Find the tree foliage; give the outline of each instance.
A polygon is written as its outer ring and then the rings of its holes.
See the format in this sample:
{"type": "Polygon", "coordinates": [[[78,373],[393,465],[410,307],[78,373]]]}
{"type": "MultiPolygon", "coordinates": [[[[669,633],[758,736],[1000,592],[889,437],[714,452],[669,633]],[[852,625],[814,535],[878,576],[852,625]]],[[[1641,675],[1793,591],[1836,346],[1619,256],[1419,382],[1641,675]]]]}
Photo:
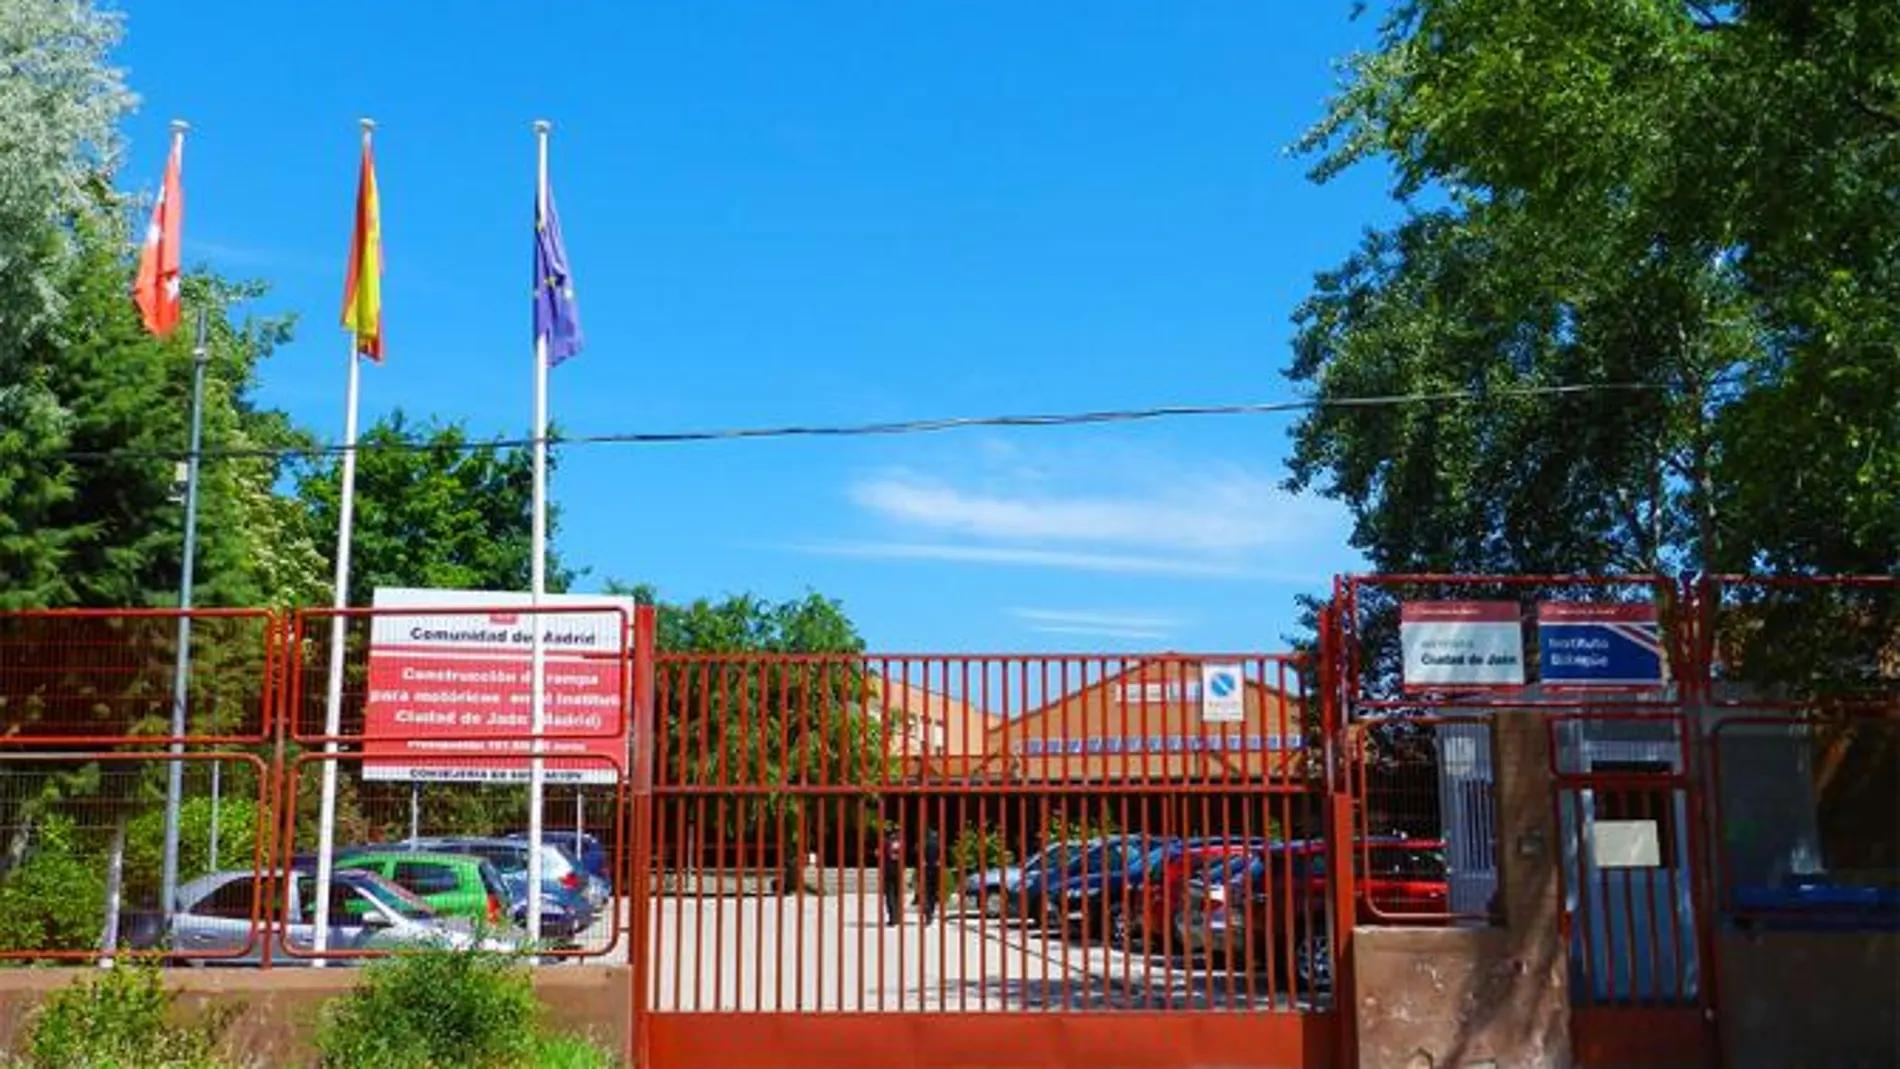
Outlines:
{"type": "Polygon", "coordinates": [[[778,790],[717,795],[690,804],[676,817],[685,821],[704,842],[742,841],[767,826],[778,830],[765,834],[788,845],[781,862],[791,871],[816,837],[817,821],[829,821],[824,844],[843,843],[875,830],[878,818],[875,788],[899,773],[889,739],[904,730],[879,701],[880,682],[864,659],[862,639],[839,603],[815,594],[778,603],[747,594],[675,605],[660,604],[655,588],[610,583],[607,590],[658,606],[657,779],[675,784],[779,786],[778,790]],[[811,787],[861,784],[865,793],[850,799],[814,794],[811,787]]]}
{"type": "Polygon", "coordinates": [[[1776,570],[1892,572],[1900,561],[1900,197],[1900,9],[1880,1],[1703,5],[1671,0],[1606,0],[1556,5],[1529,0],[1413,0],[1391,11],[1376,51],[1353,58],[1328,113],[1303,142],[1321,180],[1363,162],[1389,167],[1406,215],[1319,279],[1301,309],[1291,378],[1319,398],[1477,390],[1475,400],[1371,409],[1319,408],[1296,427],[1291,483],[1343,499],[1354,513],[1354,541],[1379,569],[1469,571],[1776,570]],[[1573,396],[1500,396],[1505,388],[1588,384],[1619,387],[1573,396]]]}
{"type": "MultiPolygon", "coordinates": [[[[532,457],[527,449],[472,449],[463,423],[430,420],[418,426],[400,410],[375,422],[359,436],[352,543],[350,604],[367,605],[378,585],[518,591],[529,589],[531,575],[532,457]]],[[[338,519],[341,461],[335,458],[305,476],[298,485],[309,537],[321,547],[326,569],[332,567],[338,519]]],[[[574,575],[551,552],[547,577],[549,590],[564,591],[574,575]]],[[[549,510],[550,543],[557,528],[558,510],[549,510]]]]}
{"type": "Polygon", "coordinates": [[[0,374],[29,341],[55,329],[64,308],[63,286],[75,255],[74,227],[99,212],[100,192],[110,174],[119,146],[117,124],[134,102],[119,72],[106,59],[121,35],[121,18],[69,0],[8,0],[0,14],[0,156],[0,374]]]}

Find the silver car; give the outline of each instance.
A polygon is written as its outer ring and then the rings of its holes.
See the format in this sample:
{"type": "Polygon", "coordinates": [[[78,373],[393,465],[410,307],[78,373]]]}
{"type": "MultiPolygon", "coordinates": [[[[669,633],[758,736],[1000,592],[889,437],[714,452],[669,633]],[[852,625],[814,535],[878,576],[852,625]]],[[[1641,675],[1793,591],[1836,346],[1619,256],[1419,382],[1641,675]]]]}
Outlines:
{"type": "MultiPolygon", "coordinates": [[[[253,918],[258,883],[254,872],[230,871],[201,876],[178,889],[179,908],[171,918],[173,949],[185,955],[204,955],[208,961],[243,964],[260,961],[267,938],[280,933],[294,954],[273,954],[276,964],[303,964],[316,946],[314,875],[306,871],[278,875],[278,884],[287,894],[287,924],[278,931],[253,918]]],[[[480,935],[464,921],[439,919],[425,901],[370,872],[341,870],[333,874],[330,896],[328,950],[342,952],[428,946],[508,952],[517,949],[520,941],[503,933],[480,935]]]]}
{"type": "Polygon", "coordinates": [[[1181,907],[1174,920],[1174,949],[1190,957],[1206,957],[1234,964],[1240,964],[1251,951],[1263,954],[1268,943],[1267,932],[1258,928],[1265,920],[1264,898],[1251,892],[1247,876],[1253,858],[1245,856],[1215,860],[1189,879],[1182,888],[1181,907]]]}

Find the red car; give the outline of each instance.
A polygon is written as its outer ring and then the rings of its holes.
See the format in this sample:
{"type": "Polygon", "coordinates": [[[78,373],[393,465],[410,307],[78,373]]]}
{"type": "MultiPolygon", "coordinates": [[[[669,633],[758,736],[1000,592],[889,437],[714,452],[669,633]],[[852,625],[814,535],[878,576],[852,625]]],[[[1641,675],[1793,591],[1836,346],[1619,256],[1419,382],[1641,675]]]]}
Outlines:
{"type": "Polygon", "coordinates": [[[1170,852],[1160,864],[1159,870],[1145,881],[1139,931],[1155,943],[1172,930],[1173,919],[1181,908],[1183,888],[1190,874],[1204,869],[1210,861],[1259,851],[1260,847],[1237,843],[1222,843],[1191,846],[1177,852],[1170,852]]]}
{"type": "MultiPolygon", "coordinates": [[[[1352,849],[1355,871],[1359,923],[1374,923],[1384,918],[1401,918],[1412,921],[1448,914],[1449,882],[1445,844],[1442,840],[1378,837],[1354,842],[1352,849]]],[[[1321,846],[1310,844],[1311,855],[1304,866],[1308,894],[1325,892],[1325,860],[1321,846]]]]}
{"type": "MultiPolygon", "coordinates": [[[[1248,942],[1265,954],[1278,938],[1311,939],[1314,921],[1323,914],[1328,887],[1323,843],[1300,842],[1264,849],[1212,851],[1185,867],[1170,890],[1163,879],[1169,928],[1153,928],[1149,931],[1173,931],[1175,945],[1185,951],[1234,953],[1248,942]],[[1238,854],[1251,854],[1251,861],[1224,860],[1238,854]],[[1291,883],[1291,896],[1281,891],[1291,883]]],[[[1411,924],[1430,923],[1431,917],[1448,916],[1448,876],[1442,840],[1380,837],[1353,843],[1358,923],[1376,923],[1385,918],[1402,919],[1411,924]]]]}

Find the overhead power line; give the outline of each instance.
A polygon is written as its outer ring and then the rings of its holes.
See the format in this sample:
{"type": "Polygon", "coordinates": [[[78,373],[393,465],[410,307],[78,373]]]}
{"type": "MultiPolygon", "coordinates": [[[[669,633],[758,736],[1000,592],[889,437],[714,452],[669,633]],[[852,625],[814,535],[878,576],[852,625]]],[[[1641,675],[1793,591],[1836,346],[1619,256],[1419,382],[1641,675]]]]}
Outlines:
{"type": "MultiPolygon", "coordinates": [[[[1600,383],[1473,390],[1469,389],[1389,395],[1206,405],[1171,405],[1065,413],[1011,414],[830,425],[793,425],[695,430],[562,435],[549,440],[550,448],[616,445],[657,445],[771,439],[871,437],[928,434],[979,428],[1042,428],[1143,422],[1181,418],[1247,416],[1330,409],[1374,408],[1478,400],[1561,396],[1618,392],[1629,393],[1661,392],[1671,387],[1652,383],[1600,383]]],[[[530,437],[500,437],[456,443],[418,441],[360,442],[357,452],[471,452],[532,446],[530,437]]],[[[307,447],[203,449],[201,458],[273,458],[334,456],[345,452],[345,446],[325,444],[307,447]]],[[[138,450],[65,451],[55,455],[75,462],[114,459],[187,459],[186,451],[138,450]]]]}

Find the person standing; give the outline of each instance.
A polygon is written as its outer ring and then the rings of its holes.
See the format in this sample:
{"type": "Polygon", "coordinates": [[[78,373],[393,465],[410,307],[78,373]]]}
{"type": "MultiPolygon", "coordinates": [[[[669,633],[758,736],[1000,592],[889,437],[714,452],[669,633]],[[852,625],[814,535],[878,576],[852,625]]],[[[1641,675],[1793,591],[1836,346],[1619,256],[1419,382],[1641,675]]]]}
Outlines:
{"type": "Polygon", "coordinates": [[[927,831],[920,853],[920,887],[919,894],[924,923],[932,922],[937,911],[941,889],[941,853],[940,844],[936,831],[927,831]]]}
{"type": "Polygon", "coordinates": [[[902,908],[902,897],[905,874],[905,855],[903,839],[899,831],[894,827],[887,830],[880,847],[880,883],[886,916],[886,926],[895,926],[900,923],[902,908]]]}

